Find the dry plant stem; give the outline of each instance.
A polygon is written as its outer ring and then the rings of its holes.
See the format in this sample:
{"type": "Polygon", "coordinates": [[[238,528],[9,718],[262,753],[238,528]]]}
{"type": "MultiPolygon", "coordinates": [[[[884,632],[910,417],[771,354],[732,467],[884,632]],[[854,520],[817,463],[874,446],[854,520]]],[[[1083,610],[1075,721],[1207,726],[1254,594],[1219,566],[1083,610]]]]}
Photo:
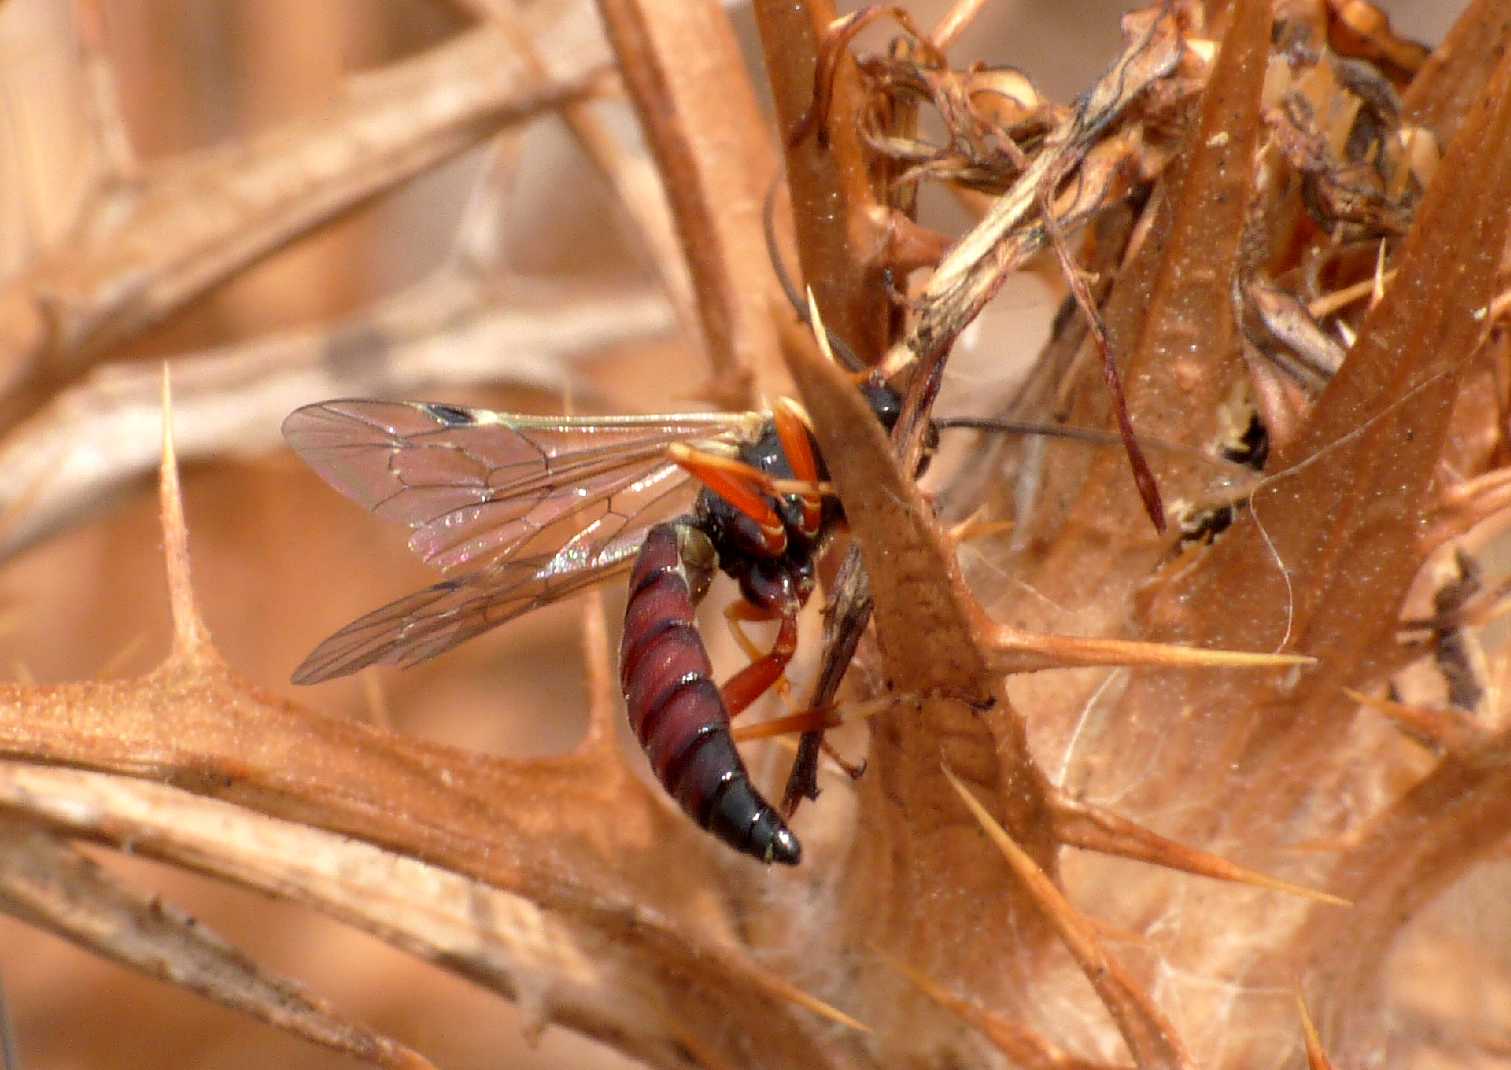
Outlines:
{"type": "MultiPolygon", "coordinates": [[[[650,258],[689,338],[696,335],[697,321],[693,287],[662,189],[652,162],[626,145],[600,113],[604,106],[596,101],[569,102],[560,109],[561,117],[589,159],[612,186],[622,206],[633,221],[646,246],[650,258]]],[[[525,27],[521,25],[515,0],[481,0],[479,6],[486,9],[488,18],[497,23],[538,77],[544,79],[548,71],[525,27]]]]}
{"type": "Polygon", "coordinates": [[[980,1007],[956,996],[904,961],[878,952],[885,965],[905,976],[924,993],[990,1042],[1016,1066],[1029,1070],[1120,1070],[1113,1066],[1072,1057],[1045,1037],[1009,1019],[983,1011],[980,1007]]]}
{"type": "MultiPolygon", "coordinates": [[[[46,822],[74,835],[115,845],[129,844],[135,852],[308,905],[418,956],[516,999],[541,1028],[553,1020],[598,1037],[656,1066],[685,1066],[653,1013],[618,987],[634,980],[621,970],[613,943],[525,898],[379,847],[161,785],[120,776],[0,762],[0,807],[46,822]]],[[[276,1014],[288,999],[265,1000],[262,983],[224,985],[227,997],[262,1008],[258,1016],[282,1026],[276,1014]]],[[[152,945],[173,976],[203,955],[170,932],[152,945]]]]}
{"type": "Polygon", "coordinates": [[[1168,839],[1112,812],[1087,804],[1056,789],[1052,795],[1055,837],[1065,845],[1131,859],[1218,880],[1244,884],[1343,907],[1350,905],[1347,900],[1272,877],[1234,864],[1222,858],[1168,839]]]}
{"type": "MultiPolygon", "coordinates": [[[[277,429],[286,413],[313,397],[437,396],[477,383],[509,383],[556,391],[564,386],[572,364],[611,345],[662,337],[676,327],[665,300],[653,293],[599,293],[578,286],[485,280],[455,265],[349,319],[177,357],[171,362],[177,396],[178,441],[184,457],[197,459],[267,450],[280,444],[277,429]]],[[[0,439],[0,560],[14,554],[93,513],[158,462],[153,432],[161,420],[157,367],[139,364],[102,365],[0,439]]]]}
{"type": "Polygon", "coordinates": [[[1403,925],[1432,900],[1463,877],[1469,867],[1494,857],[1504,846],[1511,819],[1511,734],[1503,732],[1474,746],[1447,754],[1435,769],[1371,825],[1364,840],[1344,858],[1332,885],[1355,900],[1349,939],[1343,946],[1326,934],[1327,922],[1315,913],[1296,943],[1311,966],[1307,979],[1308,990],[1318,993],[1315,1006],[1322,1030],[1337,1051],[1368,1050],[1381,1044],[1382,1027],[1378,1019],[1384,964],[1403,925]]]}
{"type": "Polygon", "coordinates": [[[791,195],[802,284],[812,288],[828,328],[845,340],[864,361],[873,362],[887,349],[891,311],[882,274],[887,232],[876,220],[888,215],[873,185],[866,151],[857,125],[865,101],[854,63],[846,55],[840,61],[827,120],[827,145],[812,135],[793,145],[787,139],[814,104],[818,50],[837,14],[831,0],[756,0],[753,4],[776,109],[778,129],[785,146],[786,177],[791,195]]]}
{"type": "Polygon", "coordinates": [[[709,908],[728,905],[730,897],[708,895],[722,880],[714,845],[628,770],[607,729],[599,729],[583,749],[559,759],[513,761],[478,755],[324,717],[265,694],[226,668],[204,635],[190,589],[186,544],[171,455],[165,455],[163,521],[176,635],[175,652],[159,669],[137,680],[44,687],[0,686],[0,755],[151,779],[303,826],[304,831],[352,836],[398,860],[421,860],[521,898],[550,916],[567,949],[596,963],[591,1002],[556,988],[563,978],[549,970],[510,977],[520,994],[538,994],[541,1022],[562,1013],[579,1028],[661,1067],[688,1067],[687,1047],[714,1048],[730,1044],[732,1023],[748,1022],[736,1037],[765,1036],[762,1057],[771,1067],[827,1066],[815,1013],[822,1006],[751,959],[737,943],[737,919],[709,908]],[[678,1016],[687,1046],[668,1040],[678,1016]],[[701,1010],[696,1020],[679,1015],[689,1001],[701,1010]]]}
{"type": "MultiPolygon", "coordinates": [[[[1002,866],[985,864],[978,840],[941,772],[940,762],[947,762],[987,797],[993,816],[1011,829],[1046,872],[1054,872],[1054,857],[1042,777],[1028,755],[1022,718],[1010,707],[977,645],[970,599],[960,580],[951,547],[936,528],[915,484],[899,471],[887,438],[845,373],[819,356],[810,336],[793,330],[788,360],[871,575],[877,633],[887,682],[895,690],[930,696],[915,715],[874,719],[867,777],[860,782],[860,825],[868,834],[856,839],[848,863],[842,916],[852,944],[864,941],[901,953],[910,948],[913,965],[947,985],[954,977],[974,977],[989,1002],[1008,996],[992,990],[998,960],[1008,945],[1032,945],[1037,938],[1027,913],[1018,913],[1025,930],[1010,932],[1002,926],[1003,898],[1015,895],[1002,866]],[[1001,933],[1003,945],[981,937],[1001,933]]],[[[885,1022],[867,1018],[879,1028],[907,1029],[907,1014],[885,1022]]],[[[927,1044],[922,1037],[894,1037],[894,1042],[927,1044]]]]}
{"type": "Polygon", "coordinates": [[[771,360],[777,344],[767,299],[772,277],[761,226],[764,194],[777,164],[728,16],[715,0],[599,0],[598,6],[619,60],[619,66],[661,174],[690,273],[715,387],[729,396],[719,398],[741,408],[753,402],[755,370],[771,360]]]}
{"type": "Polygon", "coordinates": [[[1474,0],[1459,17],[1443,41],[1432,53],[1403,96],[1402,121],[1431,129],[1442,145],[1447,145],[1457,133],[1479,88],[1484,73],[1492,70],[1511,35],[1511,0],[1474,0]]]}
{"type": "Polygon", "coordinates": [[[1144,89],[1173,70],[1183,50],[1174,15],[1158,10],[1135,13],[1124,19],[1129,42],[1117,64],[1086,95],[1069,120],[1048,136],[1045,148],[1007,194],[998,200],[987,217],[960,241],[934,272],[917,304],[917,319],[903,345],[913,354],[928,361],[936,360],[996,293],[1006,275],[1044,244],[1042,230],[1030,247],[1019,248],[1014,240],[1038,203],[1040,186],[1052,176],[1065,174],[1107,128],[1144,89]]]}
{"type": "MultiPolygon", "coordinates": [[[[423,1068],[431,1065],[416,1053],[389,1038],[343,1020],[319,1000],[306,996],[294,982],[269,974],[179,910],[155,896],[143,896],[115,882],[100,866],[40,827],[8,817],[0,818],[0,908],[35,926],[46,929],[97,954],[199,994],[233,1010],[240,1010],[293,1034],[377,1066],[423,1068]]],[[[0,797],[8,804],[18,801],[12,772],[24,782],[27,768],[0,762],[0,797]]],[[[45,800],[48,778],[88,778],[99,774],[33,769],[39,776],[45,800]]],[[[70,796],[76,818],[84,792],[70,796]]],[[[26,809],[35,814],[38,808],[28,799],[26,809]]]]}
{"type": "MultiPolygon", "coordinates": [[[[132,851],[313,907],[430,962],[452,970],[520,1001],[527,1016],[547,1017],[611,1041],[657,1065],[680,1065],[663,1051],[648,1023],[616,1023],[614,984],[621,980],[605,950],[583,940],[583,931],[523,898],[446,870],[346,837],[250,812],[243,808],[131,777],[0,762],[0,806],[80,837],[113,845],[130,844],[132,851]]],[[[245,983],[225,985],[226,995],[261,1011],[257,1016],[279,1025],[279,1012],[289,1001],[277,991],[265,1002],[266,986],[250,977],[245,983]]],[[[151,944],[171,975],[182,974],[204,954],[169,932],[151,944]]]]}
{"type": "Polygon", "coordinates": [[[1190,1070],[1194,1065],[1169,1021],[1158,1011],[1149,995],[1104,948],[1095,930],[1064,896],[1049,875],[1045,874],[947,767],[943,775],[1010,864],[1015,875],[1076,960],[1116,1024],[1139,1070],[1190,1070]]]}
{"type": "Polygon", "coordinates": [[[987,4],[988,0],[957,0],[951,8],[930,33],[929,38],[933,46],[941,52],[946,51],[969,26],[987,4]]]}
{"type": "Polygon", "coordinates": [[[350,81],[342,100],[323,111],[219,149],[157,168],[135,185],[103,193],[80,225],[81,237],[9,283],[0,294],[0,335],[9,349],[0,355],[9,376],[36,371],[45,358],[51,374],[63,376],[92,353],[141,331],[215,283],[336,214],[482,142],[503,127],[591,93],[602,79],[586,57],[579,68],[548,83],[533,77],[498,31],[484,28],[470,32],[422,56],[350,81]]]}
{"type": "Polygon", "coordinates": [[[1270,647],[1286,638],[1321,662],[1291,690],[1276,689],[1266,700],[1235,703],[1209,747],[1249,775],[1274,774],[1274,787],[1228,816],[1243,822],[1248,806],[1283,813],[1308,791],[1307,780],[1278,773],[1346,733],[1353,707],[1340,690],[1345,686],[1366,688],[1390,662],[1399,604],[1421,562],[1419,545],[1401,534],[1418,530],[1436,501],[1435,476],[1462,372],[1479,348],[1507,226],[1503,193],[1511,179],[1511,105],[1504,97],[1511,69],[1504,62],[1457,137],[1428,191],[1398,261],[1396,282],[1369,314],[1349,358],[1312,410],[1309,425],[1271,461],[1271,475],[1251,499],[1264,531],[1249,518],[1162,598],[1178,597],[1189,607],[1227,602],[1223,614],[1174,614],[1184,637],[1254,648],[1270,647]]]}

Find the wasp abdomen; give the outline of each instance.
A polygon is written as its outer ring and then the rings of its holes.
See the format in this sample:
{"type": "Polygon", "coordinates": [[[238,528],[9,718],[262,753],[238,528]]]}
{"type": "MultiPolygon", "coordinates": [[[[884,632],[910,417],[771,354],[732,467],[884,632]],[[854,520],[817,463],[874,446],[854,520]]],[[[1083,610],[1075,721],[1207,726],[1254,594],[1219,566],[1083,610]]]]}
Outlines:
{"type": "Polygon", "coordinates": [[[632,572],[621,651],[621,678],[629,719],[659,781],[696,823],[733,847],[766,862],[797,863],[801,848],[778,814],[753,787],[729,731],[730,720],[694,621],[695,593],[705,587],[712,557],[705,537],[685,521],[673,521],[650,528],[632,572]]]}

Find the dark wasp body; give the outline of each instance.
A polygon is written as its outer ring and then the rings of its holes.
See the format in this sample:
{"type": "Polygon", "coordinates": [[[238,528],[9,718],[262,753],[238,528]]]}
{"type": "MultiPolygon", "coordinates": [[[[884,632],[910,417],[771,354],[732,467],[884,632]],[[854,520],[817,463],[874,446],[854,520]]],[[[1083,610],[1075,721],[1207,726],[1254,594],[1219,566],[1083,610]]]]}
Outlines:
{"type": "MultiPolygon", "coordinates": [[[[442,569],[470,569],[364,616],[323,642],[295,672],[295,682],[314,683],[378,663],[415,664],[499,624],[630,566],[630,592],[621,647],[621,676],[630,722],[659,781],[693,820],[731,846],[764,862],[798,863],[801,847],[778,813],[753,787],[730,734],[730,720],[780,679],[797,645],[797,614],[813,592],[816,560],[844,518],[839,501],[818,487],[828,476],[798,407],[784,401],[771,413],[592,418],[518,416],[446,405],[353,400],[328,402],[299,409],[285,422],[285,435],[305,460],[332,485],[380,515],[411,525],[411,548],[442,569]],[[773,646],[719,689],[693,615],[718,568],[734,579],[743,599],[726,614],[732,619],[777,621],[773,646]],[[670,516],[669,504],[690,473],[704,483],[689,512],[670,516]]],[[[889,429],[896,422],[900,399],[883,384],[862,387],[877,418],[889,429]]]]}
{"type": "MultiPolygon", "coordinates": [[[[844,516],[834,496],[768,495],[765,502],[782,526],[780,539],[744,509],[709,488],[702,490],[692,513],[651,528],[632,573],[621,650],[621,673],[629,719],[660,781],[695,822],[734,848],[766,862],[798,863],[802,848],[777,811],[753,787],[730,734],[730,718],[776,681],[796,647],[796,615],[814,590],[816,561],[844,516]],[[723,691],[713,684],[709,662],[692,613],[709,585],[715,565],[737,582],[750,619],[778,619],[779,633],[771,652],[732,679],[723,691]]],[[[828,476],[808,430],[788,424],[785,435],[774,418],[756,440],[741,448],[737,460],[776,480],[824,480],[828,476]],[[807,437],[805,456],[796,463],[788,454],[795,433],[807,437]]],[[[888,387],[866,387],[871,408],[889,429],[898,415],[898,398],[888,387]]]]}

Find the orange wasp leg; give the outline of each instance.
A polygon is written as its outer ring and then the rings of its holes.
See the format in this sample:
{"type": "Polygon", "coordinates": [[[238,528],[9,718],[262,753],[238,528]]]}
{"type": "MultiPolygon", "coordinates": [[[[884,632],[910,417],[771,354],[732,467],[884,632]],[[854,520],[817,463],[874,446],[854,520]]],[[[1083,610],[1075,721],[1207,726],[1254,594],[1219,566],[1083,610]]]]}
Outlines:
{"type": "MultiPolygon", "coordinates": [[[[730,602],[723,611],[726,623],[751,664],[763,663],[769,656],[768,652],[762,650],[740,625],[742,621],[762,622],[781,618],[780,612],[762,609],[746,601],[730,602]]],[[[782,697],[790,693],[790,685],[784,675],[779,675],[769,687],[774,687],[782,697]]]]}
{"type": "MultiPolygon", "coordinates": [[[[820,478],[819,464],[813,450],[806,417],[799,405],[790,398],[779,398],[773,408],[773,416],[776,433],[784,453],[797,480],[816,485],[820,478]]],[[[822,497],[815,491],[799,494],[803,510],[802,529],[805,535],[812,536],[819,530],[822,513],[822,497]]]]}
{"type": "Polygon", "coordinates": [[[765,473],[737,459],[695,449],[678,442],[667,447],[668,458],[687,471],[736,509],[759,524],[767,552],[775,556],[785,552],[787,544],[786,531],[775,508],[764,493],[771,481],[765,473]]]}
{"type": "MultiPolygon", "coordinates": [[[[753,607],[744,602],[731,602],[724,608],[723,613],[729,630],[749,661],[754,662],[765,656],[765,652],[749,636],[740,625],[740,621],[752,619],[746,615],[753,607]]],[[[759,619],[770,619],[763,614],[759,619]]]]}
{"type": "Polygon", "coordinates": [[[781,680],[797,646],[798,628],[796,611],[770,613],[753,606],[742,605],[729,614],[731,619],[760,620],[779,619],[780,623],[777,636],[770,651],[756,659],[726,682],[721,691],[726,708],[731,718],[737,716],[781,680]]]}

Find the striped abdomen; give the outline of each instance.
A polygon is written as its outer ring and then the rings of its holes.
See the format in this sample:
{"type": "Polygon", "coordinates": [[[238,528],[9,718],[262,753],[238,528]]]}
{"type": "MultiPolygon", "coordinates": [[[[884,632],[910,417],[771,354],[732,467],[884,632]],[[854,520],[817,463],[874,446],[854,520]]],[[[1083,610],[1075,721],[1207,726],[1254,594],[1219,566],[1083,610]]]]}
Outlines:
{"type": "Polygon", "coordinates": [[[700,594],[713,567],[713,552],[705,535],[686,518],[650,528],[632,572],[621,650],[621,677],[629,719],[659,781],[696,823],[736,849],[761,860],[797,864],[801,847],[776,811],[754,790],[729,730],[730,721],[694,620],[695,590],[700,594]]]}

